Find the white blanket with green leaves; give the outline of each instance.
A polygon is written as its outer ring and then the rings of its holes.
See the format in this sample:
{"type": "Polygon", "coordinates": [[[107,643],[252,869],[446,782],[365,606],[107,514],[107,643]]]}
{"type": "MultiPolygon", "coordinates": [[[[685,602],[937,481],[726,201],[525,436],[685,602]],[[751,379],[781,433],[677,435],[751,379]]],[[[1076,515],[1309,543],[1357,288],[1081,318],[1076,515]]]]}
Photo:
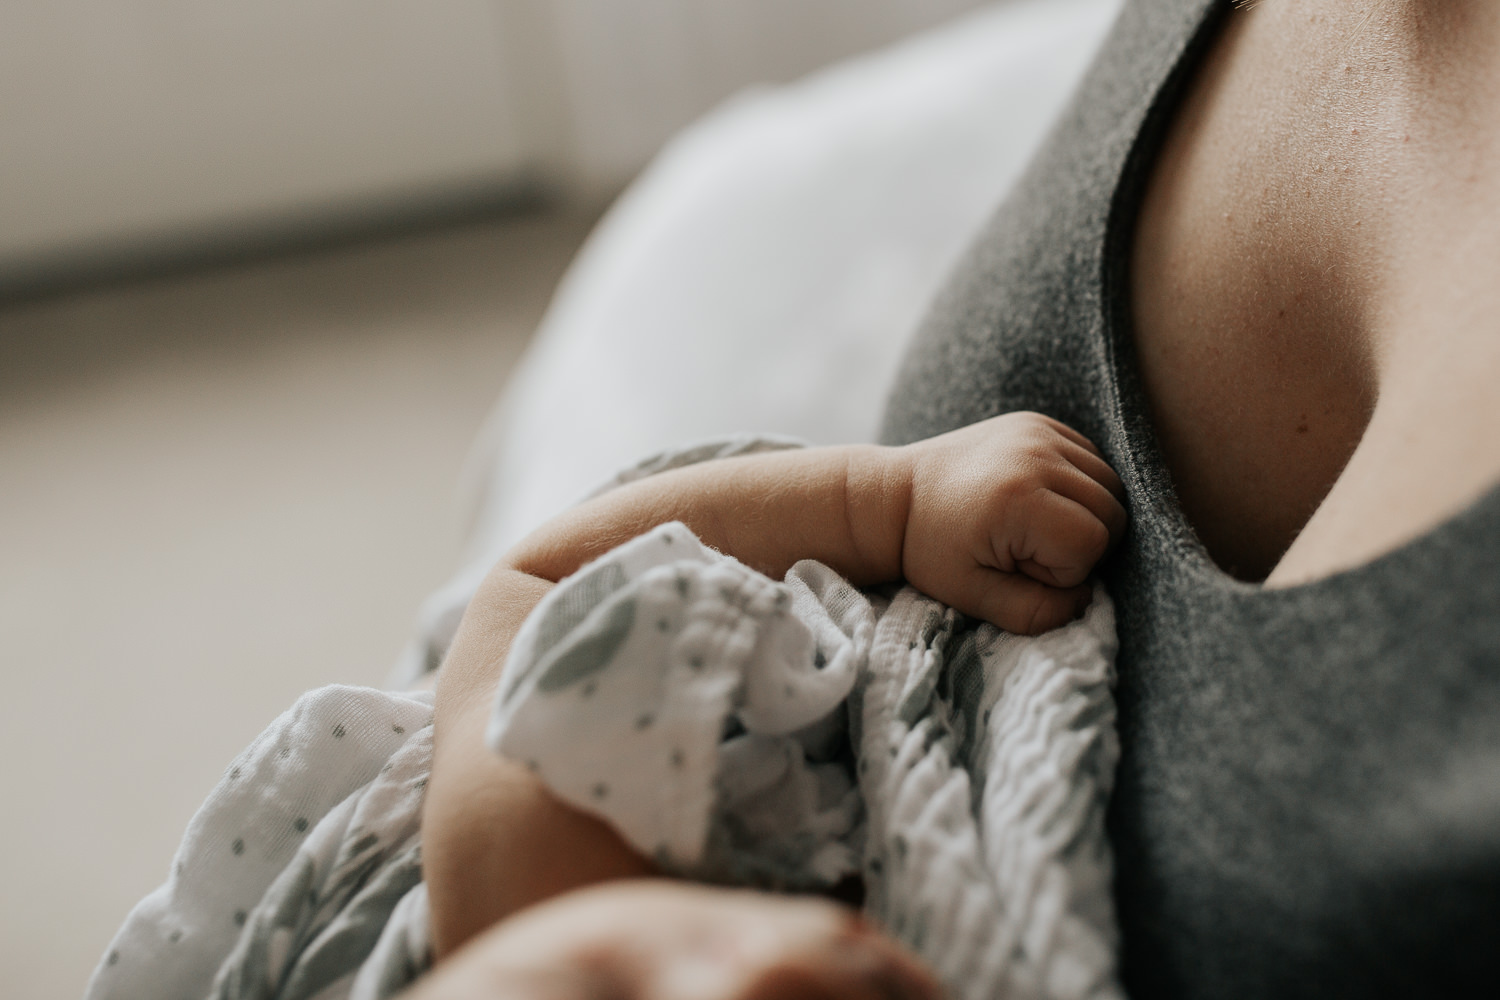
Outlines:
{"type": "Polygon", "coordinates": [[[426,902],[421,870],[420,813],[431,762],[432,696],[405,694],[336,685],[306,693],[232,762],[185,832],[166,882],[134,908],[98,966],[85,996],[90,1000],[148,1000],[381,998],[393,995],[427,967],[426,902]]]}
{"type": "Polygon", "coordinates": [[[492,749],[531,767],[561,798],[608,821],[638,850],[681,878],[778,890],[819,890],[858,876],[864,884],[867,913],[926,959],[958,998],[1077,998],[1117,996],[1109,853],[1102,823],[1117,755],[1111,682],[1115,639],[1111,603],[1101,589],[1083,619],[1038,638],[1019,637],[979,624],[909,588],[862,593],[819,562],[801,562],[779,583],[703,546],[684,525],[665,524],[597,559],[548,594],[514,642],[488,734],[492,749]]]}
{"type": "MultiPolygon", "coordinates": [[[[498,750],[533,767],[558,795],[609,820],[633,844],[682,877],[776,889],[817,889],[854,874],[864,880],[866,913],[925,959],[959,999],[1119,997],[1108,844],[1102,823],[1118,754],[1111,689],[1115,643],[1112,605],[1101,589],[1083,619],[1041,637],[1017,637],[975,622],[908,587],[861,593],[819,563],[802,563],[778,583],[702,546],[680,525],[666,525],[613,551],[555,587],[516,637],[489,737],[498,750]]],[[[87,1000],[387,1000],[428,967],[427,904],[421,873],[420,816],[431,760],[432,697],[334,685],[306,694],[235,760],[189,826],[167,881],[133,910],[97,969],[87,1000]]],[[[710,447],[647,462],[620,481],[720,453],[710,447]]]]}

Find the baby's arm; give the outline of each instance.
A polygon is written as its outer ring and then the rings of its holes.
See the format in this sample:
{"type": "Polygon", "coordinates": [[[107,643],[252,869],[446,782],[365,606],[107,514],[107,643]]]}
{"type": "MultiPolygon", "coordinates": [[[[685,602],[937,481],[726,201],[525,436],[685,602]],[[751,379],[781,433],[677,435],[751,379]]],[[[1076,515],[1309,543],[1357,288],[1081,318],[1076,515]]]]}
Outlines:
{"type": "Polygon", "coordinates": [[[778,580],[798,560],[816,558],[861,587],[903,578],[927,594],[1013,632],[1036,634],[1070,621],[1087,601],[1086,577],[1125,527],[1119,480],[1087,439],[1052,419],[1016,412],[904,447],[856,446],[808,449],[720,460],[653,476],[602,495],[555,518],[514,548],[504,560],[512,568],[554,582],[618,545],[666,521],[681,520],[707,544],[778,580]]]}
{"type": "Polygon", "coordinates": [[[860,446],[781,452],[725,460],[668,472],[620,488],[564,513],[521,542],[490,574],[468,611],[438,680],[435,761],[424,822],[424,852],[436,950],[440,955],[526,905],[605,878],[646,874],[650,869],[603,823],[556,802],[526,769],[484,752],[483,736],[501,665],[521,621],[550,586],[595,557],[665,521],[681,520],[708,544],[778,579],[799,559],[818,558],[861,586],[904,578],[931,596],[1013,631],[1033,633],[1064,624],[1087,602],[1086,576],[1124,526],[1118,479],[1086,440],[1061,424],[1033,414],[1012,414],[903,448],[860,446]]]}

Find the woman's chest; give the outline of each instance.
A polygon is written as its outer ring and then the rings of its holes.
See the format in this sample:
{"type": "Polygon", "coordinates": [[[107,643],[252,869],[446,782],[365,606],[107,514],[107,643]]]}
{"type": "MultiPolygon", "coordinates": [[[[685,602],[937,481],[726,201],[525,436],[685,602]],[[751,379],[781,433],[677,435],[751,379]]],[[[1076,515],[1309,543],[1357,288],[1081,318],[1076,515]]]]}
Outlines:
{"type": "Polygon", "coordinates": [[[1156,430],[1185,514],[1218,564],[1241,578],[1293,584],[1362,562],[1424,530],[1480,493],[1500,470],[1500,458],[1483,429],[1500,421],[1492,387],[1500,359],[1473,308],[1476,289],[1491,284],[1475,261],[1500,262],[1500,242],[1474,241],[1465,260],[1438,269],[1411,248],[1431,244],[1441,257],[1443,233],[1482,232],[1472,214],[1487,209],[1482,200],[1443,224],[1444,193],[1425,190],[1445,137],[1412,131],[1422,99],[1389,31],[1363,23],[1360,12],[1316,3],[1266,5],[1233,17],[1188,90],[1150,177],[1134,236],[1130,283],[1136,352],[1156,430]]]}

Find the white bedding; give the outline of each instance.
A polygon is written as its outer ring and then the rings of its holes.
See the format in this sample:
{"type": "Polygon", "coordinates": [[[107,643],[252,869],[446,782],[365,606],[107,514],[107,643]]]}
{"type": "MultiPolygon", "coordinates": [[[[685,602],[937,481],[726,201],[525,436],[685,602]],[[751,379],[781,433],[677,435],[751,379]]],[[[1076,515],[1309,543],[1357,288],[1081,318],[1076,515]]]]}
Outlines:
{"type": "Polygon", "coordinates": [[[418,634],[393,677],[405,683],[439,661],[474,588],[488,566],[527,531],[639,456],[743,431],[784,434],[816,445],[875,440],[887,384],[909,337],[953,262],[1020,173],[1113,20],[1121,0],[1014,0],[985,8],[877,53],[836,66],[790,86],[744,93],[679,136],[617,202],[581,251],[473,453],[469,474],[475,518],[463,568],[423,607],[418,634]]]}

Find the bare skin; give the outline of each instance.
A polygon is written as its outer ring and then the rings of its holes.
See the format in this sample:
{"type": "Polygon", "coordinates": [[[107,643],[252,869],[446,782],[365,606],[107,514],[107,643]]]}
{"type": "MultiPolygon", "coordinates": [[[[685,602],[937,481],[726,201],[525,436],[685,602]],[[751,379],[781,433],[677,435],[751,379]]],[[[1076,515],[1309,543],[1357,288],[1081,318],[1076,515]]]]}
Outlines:
{"type": "Polygon", "coordinates": [[[491,929],[421,982],[410,994],[411,1000],[586,1000],[639,997],[668,1000],[937,1000],[942,989],[915,959],[845,909],[823,900],[776,897],[758,893],[657,882],[618,882],[573,893],[529,909],[491,929]]]}
{"type": "Polygon", "coordinates": [[[660,523],[681,519],[707,543],[778,579],[800,558],[818,558],[861,586],[903,578],[949,604],[1016,632],[1042,632],[1073,619],[1088,602],[1087,576],[1124,529],[1123,486],[1093,446],[1074,431],[1037,414],[1017,413],[902,448],[864,447],[813,449],[726,460],[650,477],[566,512],[533,533],[495,566],[471,603],[437,683],[435,756],[424,816],[424,866],[431,905],[434,950],[441,959],[484,930],[550,897],[607,880],[648,876],[652,868],[602,822],[555,801],[527,769],[488,753],[482,737],[508,647],[524,618],[552,585],[593,558],[660,523]]]}
{"type": "Polygon", "coordinates": [[[1137,350],[1158,431],[1185,511],[1216,563],[1241,578],[1287,587],[1360,565],[1420,535],[1475,500],[1500,477],[1500,340],[1495,330],[1500,310],[1500,170],[1500,5],[1486,0],[1266,0],[1236,13],[1189,91],[1152,178],[1135,236],[1131,273],[1137,350]]]}
{"type": "MultiPolygon", "coordinates": [[[[1500,311],[1500,170],[1500,4],[1485,0],[1267,0],[1238,11],[1190,88],[1149,186],[1131,253],[1137,351],[1159,434],[1186,514],[1218,565],[1244,579],[1289,587],[1360,565],[1420,535],[1477,498],[1500,478],[1500,339],[1493,330],[1500,311]]],[[[492,946],[486,937],[455,967],[483,971],[492,946]]],[[[493,996],[493,983],[434,995],[493,996]]],[[[490,933],[498,938],[517,925],[509,920],[490,933]]]]}

